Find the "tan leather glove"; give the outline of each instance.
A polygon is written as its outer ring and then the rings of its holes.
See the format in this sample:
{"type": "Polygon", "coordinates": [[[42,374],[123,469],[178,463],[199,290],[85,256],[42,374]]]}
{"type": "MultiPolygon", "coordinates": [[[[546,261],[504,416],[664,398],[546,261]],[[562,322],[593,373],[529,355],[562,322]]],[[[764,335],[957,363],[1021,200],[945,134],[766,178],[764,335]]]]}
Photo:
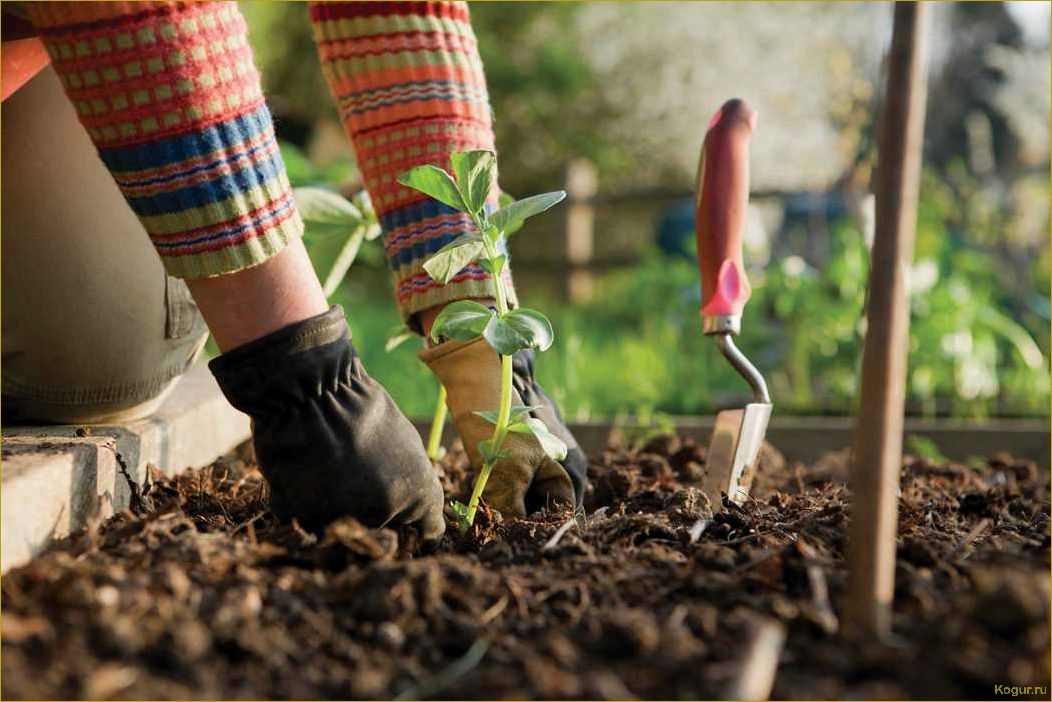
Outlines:
{"type": "MultiPolygon", "coordinates": [[[[515,355],[512,405],[531,405],[540,406],[530,414],[544,422],[549,431],[568,445],[567,457],[561,463],[550,458],[533,435],[508,433],[500,450],[510,452],[511,456],[497,462],[483,493],[486,503],[508,518],[523,517],[529,512],[550,505],[577,506],[583,497],[587,464],[585,456],[563,423],[554,404],[532,379],[532,354],[527,351],[515,355]]],[[[447,389],[447,404],[474,470],[480,470],[483,462],[477,448],[478,442],[492,438],[493,425],[473,412],[498,409],[500,396],[500,356],[482,337],[468,341],[447,341],[418,353],[447,389]]]]}

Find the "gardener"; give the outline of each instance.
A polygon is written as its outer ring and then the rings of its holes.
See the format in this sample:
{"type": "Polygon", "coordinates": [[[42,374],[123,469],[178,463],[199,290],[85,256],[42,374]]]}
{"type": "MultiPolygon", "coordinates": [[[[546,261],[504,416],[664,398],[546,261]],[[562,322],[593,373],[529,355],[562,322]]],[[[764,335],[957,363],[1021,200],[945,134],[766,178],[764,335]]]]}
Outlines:
{"type": "MultiPolygon", "coordinates": [[[[236,3],[86,3],[29,4],[26,12],[53,63],[3,104],[3,298],[10,303],[3,310],[3,403],[6,416],[69,423],[127,421],[149,415],[201,350],[208,328],[223,353],[209,364],[229,402],[252,417],[254,444],[275,512],[315,528],[348,513],[369,525],[411,525],[433,540],[444,531],[442,490],[417,433],[383,388],[367,375],[353,347],[342,309],[328,305],[300,238],[303,232],[236,3]]],[[[316,3],[310,9],[321,60],[381,224],[400,311],[410,327],[424,334],[446,303],[468,298],[491,303],[489,274],[473,264],[443,286],[424,273],[422,261],[471,226],[467,217],[395,183],[396,175],[420,163],[447,164],[450,152],[494,147],[485,81],[465,3],[316,3]]],[[[488,503],[509,517],[552,503],[580,504],[587,463],[547,395],[535,383],[530,355],[514,359],[516,402],[542,406],[536,413],[571,449],[558,468],[523,443],[497,466],[486,493],[488,503]]],[[[499,374],[497,355],[482,341],[433,344],[420,355],[446,385],[451,409],[465,445],[487,438],[488,427],[471,421],[473,411],[495,409],[499,374]]]]}

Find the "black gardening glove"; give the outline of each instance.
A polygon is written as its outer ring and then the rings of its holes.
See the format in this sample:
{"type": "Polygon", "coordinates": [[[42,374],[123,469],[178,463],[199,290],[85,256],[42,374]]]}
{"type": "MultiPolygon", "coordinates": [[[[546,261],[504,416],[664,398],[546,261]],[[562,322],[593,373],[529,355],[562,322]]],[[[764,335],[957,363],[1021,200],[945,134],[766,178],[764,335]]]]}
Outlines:
{"type": "Polygon", "coordinates": [[[255,451],[262,471],[271,486],[271,509],[282,518],[295,518],[305,527],[316,530],[344,515],[351,515],[370,527],[407,525],[417,528],[425,540],[436,540],[444,531],[442,489],[417,432],[384,389],[367,375],[352,344],[342,309],[334,305],[328,312],[292,325],[226,353],[210,362],[210,368],[231,405],[251,416],[255,451]]]}

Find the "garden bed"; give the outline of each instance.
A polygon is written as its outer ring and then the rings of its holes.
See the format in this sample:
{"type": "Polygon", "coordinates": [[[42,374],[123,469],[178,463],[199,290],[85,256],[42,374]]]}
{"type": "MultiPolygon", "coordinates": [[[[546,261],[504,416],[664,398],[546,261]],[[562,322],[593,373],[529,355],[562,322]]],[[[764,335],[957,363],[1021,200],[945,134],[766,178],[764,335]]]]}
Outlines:
{"type": "MultiPolygon", "coordinates": [[[[992,698],[995,685],[1049,685],[1049,475],[1032,462],[995,455],[980,469],[907,457],[903,465],[893,642],[846,642],[837,633],[846,576],[843,562],[847,508],[844,454],[833,454],[809,466],[787,463],[768,450],[750,503],[714,514],[696,487],[704,469],[704,450],[690,441],[659,437],[638,450],[609,449],[592,458],[586,517],[573,522],[565,512],[505,523],[485,512],[467,537],[449,535],[433,555],[408,557],[413,535],[367,530],[350,518],[335,524],[320,539],[274,520],[265,507],[263,484],[251,461],[233,457],[170,480],[156,473],[132,510],[72,536],[2,579],[2,693],[5,698],[325,698],[364,697],[709,698],[727,694],[738,682],[755,634],[774,622],[787,632],[771,696],[783,698],[992,698]]],[[[447,495],[464,494],[468,481],[464,454],[455,451],[441,463],[447,495]]]]}

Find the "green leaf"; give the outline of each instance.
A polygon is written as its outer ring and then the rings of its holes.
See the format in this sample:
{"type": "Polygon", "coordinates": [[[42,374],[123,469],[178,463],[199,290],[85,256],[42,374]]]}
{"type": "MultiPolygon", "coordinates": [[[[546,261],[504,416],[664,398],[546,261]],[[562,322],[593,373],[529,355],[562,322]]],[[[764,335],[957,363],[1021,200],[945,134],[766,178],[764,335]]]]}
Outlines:
{"type": "Polygon", "coordinates": [[[433,165],[427,164],[417,166],[401,174],[398,178],[399,183],[423,193],[459,211],[469,212],[452,177],[445,171],[433,165]]]}
{"type": "Polygon", "coordinates": [[[539,418],[527,417],[522,422],[515,424],[513,429],[509,426],[509,430],[519,433],[532,433],[537,439],[545,453],[554,460],[560,461],[565,459],[568,451],[566,444],[548,430],[544,423],[539,418]]]}
{"type": "Polygon", "coordinates": [[[502,355],[512,355],[521,350],[529,348],[533,345],[531,338],[522,334],[517,328],[498,316],[494,316],[485,328],[483,334],[489,345],[502,355]]]}
{"type": "Polygon", "coordinates": [[[325,235],[336,234],[351,234],[365,219],[361,211],[350,201],[338,194],[324,188],[316,187],[301,187],[293,189],[292,194],[300,214],[309,232],[325,235]]]}
{"type": "Polygon", "coordinates": [[[361,245],[365,238],[365,228],[359,225],[352,232],[339,251],[323,281],[323,292],[327,299],[336,292],[356,258],[359,252],[361,245]]]}
{"type": "Polygon", "coordinates": [[[501,231],[491,223],[487,222],[483,234],[484,238],[490,245],[495,246],[499,241],[501,237],[501,231]]]}
{"type": "Polygon", "coordinates": [[[451,508],[455,515],[463,519],[467,517],[468,510],[468,506],[458,500],[451,501],[451,508]]]}
{"type": "Polygon", "coordinates": [[[318,181],[317,167],[310,161],[302,150],[287,141],[279,140],[279,147],[287,175],[291,183],[297,187],[305,183],[318,181]]]}
{"type": "Polygon", "coordinates": [[[441,311],[432,324],[431,333],[432,338],[436,340],[441,336],[451,339],[460,340],[468,340],[480,336],[496,313],[491,309],[471,300],[460,300],[449,304],[441,311]]]}
{"type": "Polygon", "coordinates": [[[390,352],[415,335],[407,326],[402,325],[393,329],[389,335],[385,343],[385,351],[390,352]]]}
{"type": "Polygon", "coordinates": [[[500,451],[495,454],[492,450],[492,440],[484,440],[479,442],[478,447],[480,455],[484,461],[488,463],[510,457],[511,453],[508,451],[500,451]]]}
{"type": "MultiPolygon", "coordinates": [[[[509,424],[517,422],[520,417],[532,411],[540,409],[540,406],[512,406],[509,416],[509,424]]],[[[492,424],[496,424],[499,412],[492,410],[486,411],[476,411],[474,413],[492,424]]]]}
{"type": "Polygon", "coordinates": [[[527,406],[512,406],[509,416],[509,423],[514,423],[520,420],[522,417],[527,415],[531,412],[541,409],[541,407],[536,405],[531,405],[527,406]]]}
{"type": "Polygon", "coordinates": [[[979,310],[978,317],[996,332],[998,332],[1013,345],[1024,361],[1031,368],[1037,370],[1043,369],[1044,363],[1044,358],[1040,349],[1027,330],[1009,317],[995,308],[984,307],[979,310]]]}
{"type": "Polygon", "coordinates": [[[563,191],[556,191],[533,196],[516,201],[509,205],[505,206],[489,217],[491,223],[506,234],[512,233],[520,228],[526,219],[547,210],[564,199],[567,194],[563,191]]]}
{"type": "Polygon", "coordinates": [[[947,458],[940,450],[937,444],[930,438],[918,435],[908,435],[905,442],[906,446],[909,451],[918,455],[931,463],[940,465],[948,462],[947,458]]]}
{"type": "Polygon", "coordinates": [[[434,279],[443,283],[447,283],[468,264],[477,259],[483,251],[484,244],[480,236],[476,234],[464,234],[445,246],[424,262],[423,266],[426,272],[434,279]]]}
{"type": "Polygon", "coordinates": [[[482,268],[490,273],[495,277],[500,276],[506,262],[507,258],[505,255],[499,255],[493,259],[480,259],[479,263],[482,268]]]}
{"type": "Polygon", "coordinates": [[[353,202],[332,191],[318,187],[301,187],[293,190],[293,196],[305,225],[305,239],[311,259],[322,282],[324,294],[328,297],[335,293],[357,256],[367,233],[366,226],[367,216],[353,202]]]}
{"type": "MultiPolygon", "coordinates": [[[[501,192],[498,198],[498,208],[503,209],[514,203],[517,198],[506,192],[501,192]]],[[[503,232],[504,236],[509,236],[517,231],[522,227],[522,222],[519,225],[505,228],[503,232]]]]}
{"type": "Polygon", "coordinates": [[[550,321],[539,311],[529,308],[519,308],[509,312],[500,320],[512,329],[518,337],[524,340],[524,345],[519,348],[537,348],[542,351],[547,350],[554,341],[554,333],[550,321]]]}
{"type": "Polygon", "coordinates": [[[554,339],[554,332],[548,319],[538,311],[528,308],[520,308],[509,312],[502,317],[496,316],[492,318],[482,333],[488,343],[502,355],[511,355],[520,350],[531,348],[537,348],[543,351],[550,347],[554,339]]]}
{"type": "Polygon", "coordinates": [[[374,222],[370,224],[365,225],[365,241],[371,241],[376,240],[383,233],[380,225],[374,222]]]}
{"type": "Polygon", "coordinates": [[[495,155],[492,151],[484,150],[473,150],[471,151],[453,153],[450,158],[457,185],[463,200],[468,207],[468,211],[473,215],[477,215],[485,205],[492,183],[496,164],[495,155]]]}
{"type": "Polygon", "coordinates": [[[369,196],[367,190],[363,189],[352,196],[351,201],[361,211],[363,219],[363,223],[366,227],[365,240],[370,241],[377,239],[382,234],[382,230],[380,226],[369,196]]]}

